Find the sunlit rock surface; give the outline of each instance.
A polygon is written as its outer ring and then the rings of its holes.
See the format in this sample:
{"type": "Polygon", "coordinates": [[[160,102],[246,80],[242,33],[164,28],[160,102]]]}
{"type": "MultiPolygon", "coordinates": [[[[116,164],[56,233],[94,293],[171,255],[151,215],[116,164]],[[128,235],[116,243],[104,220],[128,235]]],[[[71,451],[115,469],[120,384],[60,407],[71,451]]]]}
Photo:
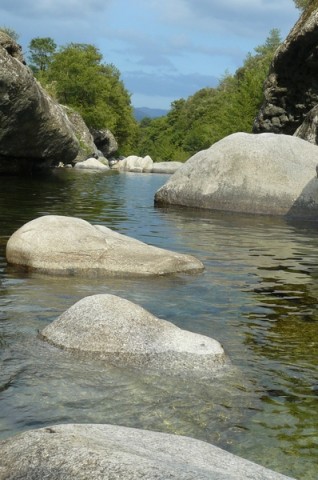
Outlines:
{"type": "Polygon", "coordinates": [[[318,215],[318,181],[315,167],[318,163],[318,147],[294,136],[270,134],[257,134],[235,133],[214,144],[208,149],[200,152],[192,157],[156,192],[155,203],[160,206],[171,205],[249,213],[279,215],[312,216],[318,215]]]}
{"type": "Polygon", "coordinates": [[[286,480],[290,478],[270,470],[204,442],[187,437],[110,425],[74,424],[65,424],[29,431],[0,442],[0,480],[41,480],[48,478],[58,480],[124,480],[138,480],[142,479],[157,480],[286,480]]]}
{"type": "Polygon", "coordinates": [[[76,163],[74,168],[79,169],[91,170],[96,171],[108,171],[109,167],[103,163],[98,159],[93,158],[89,158],[85,160],[80,162],[76,163]]]}
{"type": "Polygon", "coordinates": [[[99,225],[93,225],[79,218],[51,215],[47,215],[28,222],[14,233],[7,242],[6,255],[7,263],[47,273],[67,275],[81,274],[104,275],[161,275],[182,272],[197,272],[203,270],[203,264],[193,256],[177,253],[148,245],[135,239],[118,233],[106,227],[99,225]]]}

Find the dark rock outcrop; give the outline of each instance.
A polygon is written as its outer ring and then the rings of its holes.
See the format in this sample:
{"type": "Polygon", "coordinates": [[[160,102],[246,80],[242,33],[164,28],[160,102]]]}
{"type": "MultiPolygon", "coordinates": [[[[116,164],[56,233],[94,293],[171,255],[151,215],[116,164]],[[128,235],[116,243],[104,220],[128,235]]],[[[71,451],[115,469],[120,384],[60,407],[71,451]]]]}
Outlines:
{"type": "Polygon", "coordinates": [[[318,146],[318,105],[316,105],[307,115],[304,121],[296,131],[293,135],[312,143],[318,146]]]}
{"type": "Polygon", "coordinates": [[[90,129],[91,133],[93,136],[94,142],[97,147],[102,153],[106,158],[113,155],[118,149],[118,144],[112,132],[108,129],[90,129]]]}
{"type": "Polygon", "coordinates": [[[265,82],[264,89],[265,100],[254,123],[254,133],[269,132],[293,135],[296,130],[303,122],[308,113],[318,102],[318,8],[312,12],[305,12],[300,18],[283,43],[276,52],[270,68],[269,74],[265,82]]]}
{"type": "Polygon", "coordinates": [[[67,116],[63,110],[44,90],[35,79],[30,69],[22,63],[20,47],[7,35],[2,32],[0,50],[0,174],[14,174],[27,173],[40,168],[52,166],[60,162],[69,163],[77,156],[79,145],[67,116]]]}

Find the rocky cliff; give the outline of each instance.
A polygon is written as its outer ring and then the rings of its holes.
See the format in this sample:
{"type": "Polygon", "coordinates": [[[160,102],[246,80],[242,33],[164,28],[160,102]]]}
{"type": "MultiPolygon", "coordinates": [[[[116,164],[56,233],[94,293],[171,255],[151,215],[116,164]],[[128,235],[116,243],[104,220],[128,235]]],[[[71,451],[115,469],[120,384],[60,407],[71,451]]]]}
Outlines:
{"type": "Polygon", "coordinates": [[[65,112],[43,89],[34,77],[31,70],[25,65],[20,47],[6,33],[0,32],[0,174],[17,174],[31,172],[36,169],[52,166],[61,162],[67,163],[72,161],[77,155],[79,148],[79,144],[69,120],[65,112]]]}
{"type": "Polygon", "coordinates": [[[298,127],[302,124],[309,111],[318,104],[318,8],[304,12],[283,43],[276,52],[270,68],[269,74],[265,82],[264,89],[265,100],[257,117],[254,124],[254,133],[268,132],[281,133],[293,135],[298,127]]]}

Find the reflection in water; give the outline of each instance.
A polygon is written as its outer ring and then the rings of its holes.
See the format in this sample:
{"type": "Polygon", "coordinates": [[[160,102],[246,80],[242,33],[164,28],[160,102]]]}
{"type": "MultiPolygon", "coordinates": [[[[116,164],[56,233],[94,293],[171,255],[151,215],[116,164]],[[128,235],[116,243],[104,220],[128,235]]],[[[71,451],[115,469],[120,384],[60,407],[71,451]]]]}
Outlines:
{"type": "Polygon", "coordinates": [[[275,218],[181,209],[154,209],[153,194],[164,182],[167,176],[110,173],[104,174],[60,171],[42,179],[0,179],[0,436],[4,438],[18,431],[59,422],[105,422],[188,435],[211,442],[259,463],[300,479],[315,479],[317,470],[318,393],[317,352],[318,235],[316,223],[297,223],[275,218]],[[233,370],[225,375],[204,383],[116,368],[97,362],[74,359],[71,355],[41,342],[36,333],[79,299],[94,293],[114,293],[140,304],[159,317],[167,319],[182,327],[220,340],[233,363],[233,370]],[[106,279],[64,278],[22,273],[6,266],[4,251],[7,238],[25,222],[45,213],[79,216],[93,223],[100,223],[157,246],[195,254],[206,266],[204,274],[148,279],[106,279]]]}

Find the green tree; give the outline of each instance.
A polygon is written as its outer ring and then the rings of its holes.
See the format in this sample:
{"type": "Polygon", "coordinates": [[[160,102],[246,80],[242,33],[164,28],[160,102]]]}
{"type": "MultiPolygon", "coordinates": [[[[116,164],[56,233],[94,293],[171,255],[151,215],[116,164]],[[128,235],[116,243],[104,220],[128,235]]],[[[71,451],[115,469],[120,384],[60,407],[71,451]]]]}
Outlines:
{"type": "Polygon", "coordinates": [[[272,29],[264,44],[256,47],[253,54],[248,54],[242,66],[233,75],[226,73],[216,88],[203,88],[187,99],[180,99],[172,103],[171,108],[166,117],[162,117],[140,125],[140,134],[138,146],[141,155],[150,154],[154,160],[185,160],[198,151],[206,148],[227,135],[238,131],[251,132],[253,125],[254,119],[263,101],[263,85],[274,53],[281,42],[279,30],[272,29]]]}
{"type": "Polygon", "coordinates": [[[5,33],[10,36],[13,40],[17,42],[19,38],[19,34],[16,31],[9,27],[3,26],[1,28],[0,26],[0,31],[4,32],[5,33]]]}
{"type": "Polygon", "coordinates": [[[119,144],[122,153],[127,153],[137,134],[137,125],[133,115],[130,96],[120,78],[120,73],[114,65],[102,63],[102,54],[94,45],[86,44],[76,44],[72,43],[61,48],[56,52],[40,80],[49,91],[54,93],[58,101],[73,108],[79,112],[88,126],[96,128],[109,128],[115,136],[119,144]]]}
{"type": "Polygon", "coordinates": [[[47,70],[53,58],[53,56],[56,50],[57,46],[53,39],[49,37],[42,38],[38,37],[31,40],[28,47],[30,53],[29,58],[30,62],[30,66],[34,72],[43,72],[47,70]]]}

